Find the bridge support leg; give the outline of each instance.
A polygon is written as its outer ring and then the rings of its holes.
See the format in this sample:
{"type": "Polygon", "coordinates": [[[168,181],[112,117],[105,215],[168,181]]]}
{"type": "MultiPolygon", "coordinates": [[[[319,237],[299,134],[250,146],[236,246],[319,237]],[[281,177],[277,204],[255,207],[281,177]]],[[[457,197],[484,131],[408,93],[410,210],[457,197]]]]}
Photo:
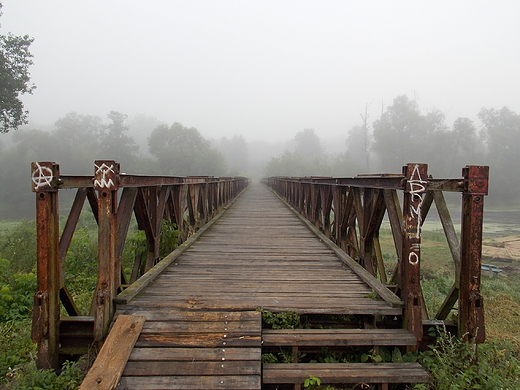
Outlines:
{"type": "Polygon", "coordinates": [[[37,267],[37,291],[34,297],[34,303],[32,319],[32,340],[38,343],[37,350],[37,366],[42,369],[59,368],[59,336],[60,302],[59,294],[61,279],[61,268],[59,258],[59,231],[58,192],[59,166],[51,162],[31,163],[33,190],[36,194],[37,267]]]}
{"type": "Polygon", "coordinates": [[[117,294],[117,289],[120,285],[120,276],[121,264],[116,255],[117,235],[117,196],[119,181],[119,164],[114,161],[96,161],[94,187],[98,194],[98,280],[96,288],[93,311],[94,311],[94,341],[101,341],[107,333],[113,314],[113,300],[117,294]]]}
{"type": "Polygon", "coordinates": [[[463,192],[462,205],[461,250],[460,249],[461,265],[460,283],[459,302],[459,336],[468,341],[482,343],[485,339],[483,298],[480,292],[481,279],[483,214],[484,198],[488,190],[488,184],[489,166],[466,166],[463,170],[463,176],[465,183],[465,191],[463,192]]]}
{"type": "Polygon", "coordinates": [[[401,263],[402,287],[402,298],[405,303],[404,322],[405,327],[411,331],[416,337],[418,341],[422,340],[423,333],[422,318],[422,306],[423,302],[420,281],[420,257],[422,214],[422,207],[427,191],[427,164],[409,164],[403,167],[403,173],[406,178],[406,185],[404,193],[403,208],[404,227],[403,236],[403,249],[401,263]]]}

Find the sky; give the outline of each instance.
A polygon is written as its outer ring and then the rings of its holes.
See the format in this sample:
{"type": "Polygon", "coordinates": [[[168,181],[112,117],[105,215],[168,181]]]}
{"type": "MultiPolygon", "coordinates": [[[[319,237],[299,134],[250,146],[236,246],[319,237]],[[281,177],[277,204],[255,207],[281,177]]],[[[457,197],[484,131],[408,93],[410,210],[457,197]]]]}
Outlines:
{"type": "Polygon", "coordinates": [[[33,94],[23,97],[33,127],[50,125],[70,111],[104,117],[112,110],[132,116],[139,113],[152,116],[165,123],[179,122],[188,127],[196,127],[204,137],[217,138],[239,134],[250,140],[288,140],[304,128],[313,128],[320,137],[346,137],[351,126],[362,124],[360,116],[368,105],[370,123],[399,95],[416,98],[422,111],[438,109],[445,113],[450,126],[457,117],[468,117],[476,121],[479,109],[507,107],[520,114],[520,1],[412,0],[300,1],[194,0],[95,0],[83,1],[61,0],[4,0],[0,33],[28,34],[35,39],[31,47],[35,62],[31,69],[32,80],[37,87],[33,94]]]}

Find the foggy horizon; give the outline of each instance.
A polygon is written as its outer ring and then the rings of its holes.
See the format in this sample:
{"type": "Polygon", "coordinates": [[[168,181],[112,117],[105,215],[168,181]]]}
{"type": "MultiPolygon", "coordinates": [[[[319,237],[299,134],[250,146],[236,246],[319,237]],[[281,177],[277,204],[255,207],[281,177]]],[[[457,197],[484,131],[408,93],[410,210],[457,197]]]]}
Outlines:
{"type": "Polygon", "coordinates": [[[351,127],[361,124],[360,116],[369,104],[369,122],[373,122],[397,96],[404,95],[417,100],[422,111],[441,110],[449,127],[457,117],[467,117],[478,123],[477,114],[482,107],[507,108],[520,112],[519,79],[520,55],[516,47],[520,26],[516,21],[520,4],[502,1],[484,4],[466,1],[425,3],[416,1],[316,2],[271,1],[256,3],[233,1],[160,1],[148,3],[129,1],[74,3],[62,0],[52,2],[21,0],[5,0],[0,24],[3,34],[29,35],[35,39],[31,47],[35,63],[30,69],[32,81],[37,87],[33,94],[21,97],[29,114],[30,128],[48,127],[69,112],[104,117],[112,110],[132,116],[141,113],[170,125],[175,122],[198,129],[204,137],[216,139],[241,135],[247,140],[286,141],[305,128],[313,128],[321,139],[346,138],[351,127]]]}

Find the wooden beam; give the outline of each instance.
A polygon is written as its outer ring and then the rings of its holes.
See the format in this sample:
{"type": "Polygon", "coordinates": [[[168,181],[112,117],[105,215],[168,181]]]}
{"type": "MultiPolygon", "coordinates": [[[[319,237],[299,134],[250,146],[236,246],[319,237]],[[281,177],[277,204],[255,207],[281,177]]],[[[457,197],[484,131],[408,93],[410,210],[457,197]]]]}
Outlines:
{"type": "Polygon", "coordinates": [[[94,389],[105,390],[109,390],[114,389],[117,385],[133,348],[143,327],[146,317],[144,316],[121,315],[117,317],[114,325],[93,365],[87,374],[79,389],[82,390],[90,390],[94,389]]]}

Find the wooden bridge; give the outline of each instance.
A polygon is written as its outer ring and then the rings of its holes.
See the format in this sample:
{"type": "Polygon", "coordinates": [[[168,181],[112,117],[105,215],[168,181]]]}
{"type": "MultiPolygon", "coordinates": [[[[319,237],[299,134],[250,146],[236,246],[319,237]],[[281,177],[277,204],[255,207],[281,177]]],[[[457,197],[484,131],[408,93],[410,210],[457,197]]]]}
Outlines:
{"type": "Polygon", "coordinates": [[[33,338],[38,344],[38,362],[41,367],[58,367],[62,359],[87,352],[94,345],[104,345],[82,388],[155,389],[244,389],[283,388],[285,383],[297,388],[312,375],[327,383],[373,384],[387,389],[389,384],[427,382],[428,376],[419,363],[381,362],[376,358],[384,349],[403,353],[425,342],[423,327],[431,325],[420,287],[420,227],[433,203],[437,206],[456,268],[456,281],[441,310],[433,317],[440,324],[452,310],[458,310],[458,332],[471,341],[484,341],[483,303],[480,294],[480,271],[483,198],[487,191],[487,167],[467,166],[461,179],[430,179],[423,164],[407,164],[402,174],[361,176],[349,179],[317,178],[269,178],[261,186],[242,178],[184,178],[121,175],[115,161],[95,161],[95,177],[63,176],[54,163],[32,163],[33,186],[37,201],[38,247],[38,284],[33,315],[33,338]],[[64,282],[66,253],[83,205],[88,199],[99,226],[98,283],[88,315],[79,312],[64,282]],[[125,275],[120,259],[133,213],[140,229],[146,232],[148,253],[145,259],[137,258],[130,275],[125,275]],[[164,219],[177,224],[183,243],[163,259],[159,258],[160,230],[164,219]],[[385,214],[390,222],[398,261],[391,269],[383,262],[378,234],[385,214]],[[72,208],[59,239],[57,196],[62,188],[78,188],[72,208]],[[462,192],[462,221],[460,245],[442,191],[462,192]],[[270,318],[293,319],[294,328],[269,326],[270,318]],[[349,356],[348,362],[331,362],[338,355],[349,356]],[[324,347],[329,351],[329,359],[323,359],[324,347]],[[358,362],[362,353],[369,362],[358,362]]]}

